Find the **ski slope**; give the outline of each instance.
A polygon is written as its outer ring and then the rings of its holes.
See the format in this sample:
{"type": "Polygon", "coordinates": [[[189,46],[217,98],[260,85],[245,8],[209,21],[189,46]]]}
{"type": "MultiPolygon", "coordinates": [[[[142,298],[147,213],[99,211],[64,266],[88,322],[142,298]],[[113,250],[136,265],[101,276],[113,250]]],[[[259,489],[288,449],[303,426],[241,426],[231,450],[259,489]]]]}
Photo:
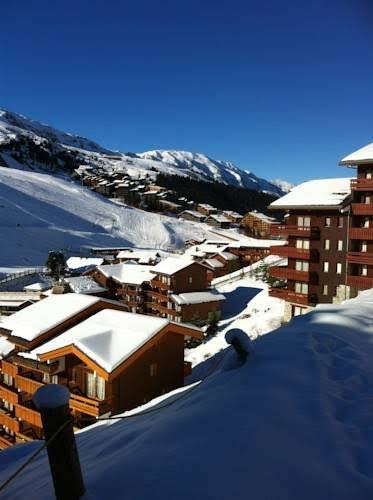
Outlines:
{"type": "Polygon", "coordinates": [[[93,246],[134,246],[167,250],[181,247],[186,239],[198,236],[203,237],[211,234],[202,225],[194,224],[128,207],[120,206],[66,178],[20,170],[0,167],[0,267],[11,266],[27,266],[45,263],[48,251],[55,249],[64,249],[69,254],[76,254],[93,246]]]}

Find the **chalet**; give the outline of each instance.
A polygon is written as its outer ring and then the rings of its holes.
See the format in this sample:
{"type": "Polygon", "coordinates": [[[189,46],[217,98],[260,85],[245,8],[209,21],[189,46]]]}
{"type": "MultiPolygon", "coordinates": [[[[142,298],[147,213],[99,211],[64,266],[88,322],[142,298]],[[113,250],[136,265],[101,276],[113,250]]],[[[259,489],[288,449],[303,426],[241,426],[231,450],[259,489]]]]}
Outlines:
{"type": "Polygon", "coordinates": [[[186,211],[182,211],[179,215],[179,218],[194,222],[204,222],[206,218],[206,216],[198,212],[191,210],[184,210],[186,211]]]}
{"type": "Polygon", "coordinates": [[[221,228],[230,228],[231,224],[231,220],[226,217],[222,215],[218,214],[211,214],[206,218],[205,222],[210,225],[221,228]]]}
{"type": "MultiPolygon", "coordinates": [[[[231,253],[235,254],[239,259],[241,266],[245,267],[265,258],[269,255],[271,250],[271,246],[274,244],[274,240],[269,240],[249,238],[244,238],[235,242],[230,242],[227,249],[231,253]]],[[[275,243],[279,246],[284,245],[287,241],[280,240],[275,243]]]]}
{"type": "Polygon", "coordinates": [[[348,231],[348,241],[349,245],[347,255],[347,296],[355,296],[358,291],[373,287],[373,142],[366,146],[352,153],[341,160],[340,165],[348,166],[357,169],[357,178],[351,179],[351,188],[352,196],[350,208],[351,218],[348,231]]]}
{"type": "Polygon", "coordinates": [[[138,313],[145,311],[146,291],[149,287],[149,283],[154,276],[152,270],[156,267],[154,266],[130,264],[122,264],[106,265],[100,266],[90,274],[98,284],[106,288],[109,292],[110,297],[117,299],[126,304],[131,312],[138,313]]]}
{"type": "MultiPolygon", "coordinates": [[[[153,277],[150,283],[150,289],[147,293],[149,300],[146,305],[149,313],[164,317],[176,321],[182,321],[182,312],[175,300],[172,300],[172,295],[187,294],[191,292],[207,292],[209,283],[208,274],[208,269],[204,266],[190,258],[184,258],[168,257],[152,268],[153,277]]],[[[206,302],[188,304],[188,319],[192,316],[199,319],[199,321],[208,321],[208,316],[206,302]]],[[[217,308],[221,304],[217,299],[217,308]]],[[[215,305],[210,306],[215,310],[215,305]]]]}
{"type": "Polygon", "coordinates": [[[158,202],[160,209],[166,212],[176,213],[176,214],[180,212],[183,208],[182,205],[172,202],[168,200],[158,200],[158,202]]]}
{"type": "Polygon", "coordinates": [[[116,257],[119,263],[125,263],[129,261],[134,261],[139,264],[148,265],[153,265],[157,263],[160,259],[160,255],[158,251],[154,250],[140,249],[132,248],[128,248],[128,249],[120,251],[116,257]]]}
{"type": "Polygon", "coordinates": [[[178,322],[184,322],[198,324],[202,325],[219,319],[221,314],[221,303],[225,300],[225,296],[213,290],[207,290],[199,292],[190,292],[179,294],[171,294],[170,298],[176,313],[174,316],[174,320],[178,322]]]}
{"type": "Polygon", "coordinates": [[[224,275],[228,273],[227,272],[225,264],[218,260],[213,258],[207,258],[201,260],[201,264],[205,266],[207,269],[207,274],[209,284],[213,279],[224,275]]]}
{"type": "Polygon", "coordinates": [[[217,214],[218,212],[217,208],[214,207],[208,204],[198,204],[197,207],[197,211],[203,215],[207,216],[217,214]]]}
{"type": "MultiPolygon", "coordinates": [[[[70,391],[70,405],[75,428],[79,429],[94,422],[97,417],[131,409],[153,398],[183,385],[185,371],[190,372],[190,366],[184,363],[184,336],[202,339],[202,332],[195,327],[172,323],[168,320],[133,314],[112,308],[106,308],[68,328],[27,352],[11,351],[1,360],[1,371],[0,392],[2,400],[0,414],[0,449],[16,443],[42,438],[43,434],[40,413],[33,407],[32,394],[45,383],[56,383],[66,386],[70,391]]],[[[21,332],[28,336],[26,329],[21,332]]]]}
{"type": "Polygon", "coordinates": [[[223,215],[233,223],[238,224],[240,224],[243,218],[244,217],[240,214],[234,211],[229,210],[225,210],[224,212],[223,210],[223,215]]]}
{"type": "Polygon", "coordinates": [[[26,291],[22,292],[0,292],[0,316],[8,316],[29,306],[41,299],[41,295],[40,291],[26,291]]]}
{"type": "Polygon", "coordinates": [[[285,224],[280,226],[273,226],[273,233],[288,237],[288,245],[282,246],[275,245],[271,247],[271,253],[288,258],[288,265],[284,268],[274,266],[270,268],[271,276],[287,283],[283,288],[270,288],[270,295],[284,299],[286,303],[285,319],[308,312],[315,305],[321,303],[331,303],[336,295],[338,287],[345,284],[347,240],[349,222],[350,178],[327,179],[308,181],[294,188],[290,193],[275,201],[270,205],[271,209],[288,211],[285,224]]]}
{"type": "Polygon", "coordinates": [[[257,211],[253,211],[246,214],[241,220],[241,224],[245,229],[248,235],[257,238],[264,238],[262,239],[270,238],[272,235],[271,230],[272,226],[278,224],[277,219],[268,216],[264,214],[257,211]]]}

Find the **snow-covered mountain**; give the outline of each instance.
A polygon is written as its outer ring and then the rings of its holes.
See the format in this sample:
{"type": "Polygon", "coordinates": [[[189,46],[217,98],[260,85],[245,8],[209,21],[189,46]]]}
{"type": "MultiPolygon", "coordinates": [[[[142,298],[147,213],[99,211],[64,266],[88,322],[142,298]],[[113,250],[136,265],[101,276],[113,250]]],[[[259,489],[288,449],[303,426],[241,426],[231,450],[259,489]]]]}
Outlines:
{"type": "Polygon", "coordinates": [[[207,237],[211,235],[203,225],[193,224],[132,208],[117,205],[72,181],[69,177],[62,178],[58,176],[15,169],[0,167],[0,266],[32,266],[45,263],[49,250],[65,249],[67,253],[76,254],[93,246],[135,246],[168,250],[182,246],[185,240],[196,236],[207,237]]]}
{"type": "Polygon", "coordinates": [[[189,177],[198,180],[221,182],[233,186],[261,191],[280,196],[289,190],[286,182],[271,182],[259,177],[248,171],[242,170],[230,162],[215,160],[203,154],[183,151],[172,151],[158,150],[141,153],[123,153],[111,151],[104,148],[92,141],[79,136],[59,131],[54,128],[9,111],[0,110],[0,165],[21,169],[30,169],[36,171],[64,171],[71,172],[81,164],[87,164],[105,169],[127,171],[134,175],[143,175],[147,173],[154,176],[158,172],[189,177]]]}

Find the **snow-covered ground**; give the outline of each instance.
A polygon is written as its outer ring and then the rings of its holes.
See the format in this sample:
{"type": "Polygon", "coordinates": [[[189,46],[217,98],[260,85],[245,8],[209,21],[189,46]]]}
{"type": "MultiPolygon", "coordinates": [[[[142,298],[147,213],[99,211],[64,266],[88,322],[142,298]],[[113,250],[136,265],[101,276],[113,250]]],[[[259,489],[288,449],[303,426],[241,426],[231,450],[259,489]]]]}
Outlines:
{"type": "MultiPolygon", "coordinates": [[[[282,500],[296,499],[311,500],[370,500],[373,495],[373,427],[372,423],[373,405],[373,292],[369,291],[344,304],[323,306],[306,315],[295,318],[290,324],[253,341],[254,354],[244,365],[238,366],[236,355],[232,348],[214,373],[201,384],[195,385],[192,392],[180,390],[149,403],[146,408],[162,407],[152,413],[125,420],[104,421],[78,434],[77,441],[87,493],[84,498],[88,500],[130,498],[134,500],[189,499],[282,500]],[[163,407],[173,399],[173,404],[163,407]]],[[[1,493],[4,499],[53,499],[53,489],[45,450],[1,493]]],[[[0,453],[0,481],[4,480],[40,446],[39,441],[17,446],[0,453]]]]}
{"type": "Polygon", "coordinates": [[[49,250],[66,250],[68,254],[78,254],[82,250],[95,246],[136,246],[145,248],[174,249],[181,247],[186,239],[197,237],[211,237],[208,226],[179,220],[128,207],[121,207],[68,179],[50,175],[0,167],[0,267],[40,265],[45,263],[49,250]]]}

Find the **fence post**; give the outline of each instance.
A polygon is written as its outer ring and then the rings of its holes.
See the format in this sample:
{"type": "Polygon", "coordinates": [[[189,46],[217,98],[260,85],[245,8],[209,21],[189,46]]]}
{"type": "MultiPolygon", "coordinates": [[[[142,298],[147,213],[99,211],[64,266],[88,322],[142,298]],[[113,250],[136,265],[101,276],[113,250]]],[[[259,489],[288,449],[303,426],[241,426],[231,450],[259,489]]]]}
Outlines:
{"type": "Polygon", "coordinates": [[[47,384],[36,391],[33,397],[33,401],[40,412],[46,441],[50,440],[54,436],[51,442],[47,446],[48,457],[57,500],[74,500],[79,498],[84,494],[85,490],[73,429],[73,422],[70,414],[69,403],[70,393],[66,387],[56,384],[47,384]],[[65,424],[64,427],[55,437],[56,432],[65,424]]]}

